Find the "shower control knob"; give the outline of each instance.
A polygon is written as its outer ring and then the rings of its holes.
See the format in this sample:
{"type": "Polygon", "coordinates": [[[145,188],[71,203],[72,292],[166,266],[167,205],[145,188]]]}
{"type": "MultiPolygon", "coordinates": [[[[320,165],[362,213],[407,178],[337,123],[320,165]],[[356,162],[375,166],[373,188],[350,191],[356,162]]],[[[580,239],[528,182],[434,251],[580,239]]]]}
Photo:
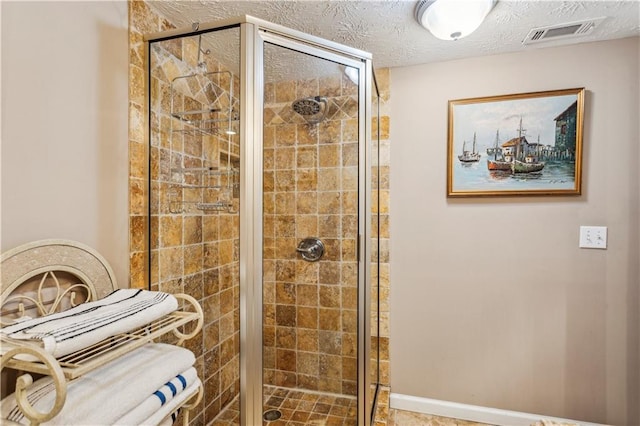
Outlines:
{"type": "Polygon", "coordinates": [[[323,256],[324,252],[324,245],[322,241],[318,238],[313,237],[309,237],[302,240],[298,245],[296,249],[297,252],[301,253],[302,258],[310,262],[314,262],[319,260],[323,256]]]}

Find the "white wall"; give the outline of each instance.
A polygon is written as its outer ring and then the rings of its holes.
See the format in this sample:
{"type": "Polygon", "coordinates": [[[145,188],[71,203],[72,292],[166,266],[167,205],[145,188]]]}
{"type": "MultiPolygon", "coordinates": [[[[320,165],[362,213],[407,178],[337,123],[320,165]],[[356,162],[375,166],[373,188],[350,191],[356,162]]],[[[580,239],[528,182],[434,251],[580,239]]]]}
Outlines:
{"type": "Polygon", "coordinates": [[[128,286],[128,143],[127,130],[128,62],[127,3],[123,1],[77,2],[2,2],[2,70],[1,249],[6,250],[26,242],[47,238],[60,238],[76,240],[96,248],[113,266],[120,286],[128,286]]]}
{"type": "Polygon", "coordinates": [[[639,356],[639,206],[639,38],[620,40],[391,69],[391,386],[395,393],[616,425],[640,423],[639,356]],[[568,88],[585,87],[587,91],[584,142],[582,196],[446,199],[447,100],[568,88]],[[606,251],[578,249],[579,225],[603,225],[609,228],[609,246],[606,251]]]}

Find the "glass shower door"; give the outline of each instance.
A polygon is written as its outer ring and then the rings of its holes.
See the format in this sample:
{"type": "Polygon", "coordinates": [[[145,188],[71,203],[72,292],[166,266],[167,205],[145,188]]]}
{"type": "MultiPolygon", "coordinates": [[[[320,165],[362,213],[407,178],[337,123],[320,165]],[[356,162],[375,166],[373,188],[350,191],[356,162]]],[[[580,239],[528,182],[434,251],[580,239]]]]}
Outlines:
{"type": "Polygon", "coordinates": [[[197,358],[196,365],[205,390],[201,404],[193,412],[194,423],[209,424],[223,412],[237,423],[241,422],[238,404],[240,389],[240,347],[239,198],[239,167],[240,145],[239,110],[240,29],[236,26],[206,33],[163,37],[150,42],[148,59],[149,111],[149,252],[148,280],[150,289],[190,295],[198,301],[204,312],[202,332],[185,344],[197,358]]]}
{"type": "Polygon", "coordinates": [[[263,174],[263,396],[265,421],[277,419],[305,424],[359,424],[359,338],[363,337],[358,311],[363,274],[359,260],[359,235],[363,233],[363,218],[359,217],[361,149],[359,144],[361,93],[357,78],[360,65],[349,66],[332,55],[324,59],[319,52],[307,47],[303,53],[289,43],[284,46],[266,41],[264,45],[263,174]]]}

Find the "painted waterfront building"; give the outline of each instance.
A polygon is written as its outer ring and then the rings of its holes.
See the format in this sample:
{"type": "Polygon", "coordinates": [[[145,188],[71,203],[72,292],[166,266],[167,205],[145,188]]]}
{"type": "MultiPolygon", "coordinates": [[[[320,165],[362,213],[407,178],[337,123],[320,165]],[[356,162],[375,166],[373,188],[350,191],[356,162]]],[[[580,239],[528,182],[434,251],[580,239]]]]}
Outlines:
{"type": "Polygon", "coordinates": [[[576,146],[577,112],[577,101],[570,105],[567,109],[557,116],[554,120],[556,122],[555,145],[557,151],[565,151],[574,154],[576,146]]]}

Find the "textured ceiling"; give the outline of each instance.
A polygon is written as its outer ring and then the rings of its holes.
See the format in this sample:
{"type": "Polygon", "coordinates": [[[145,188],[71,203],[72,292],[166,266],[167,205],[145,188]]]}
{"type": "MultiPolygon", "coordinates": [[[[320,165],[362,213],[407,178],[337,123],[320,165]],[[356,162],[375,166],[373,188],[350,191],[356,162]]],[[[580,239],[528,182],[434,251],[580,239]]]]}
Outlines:
{"type": "Polygon", "coordinates": [[[636,36],[640,35],[640,1],[611,1],[607,0],[587,1],[511,1],[499,0],[480,28],[469,36],[454,42],[438,40],[418,24],[414,17],[414,12],[417,1],[397,0],[374,1],[366,0],[332,0],[328,1],[288,0],[238,1],[220,0],[175,1],[157,0],[149,2],[151,7],[181,28],[190,27],[193,22],[209,23],[225,18],[247,14],[373,53],[375,67],[403,66],[469,57],[521,51],[552,46],[636,36]],[[522,43],[531,28],[596,18],[607,17],[591,34],[578,38],[545,42],[525,47],[522,43]]]}

